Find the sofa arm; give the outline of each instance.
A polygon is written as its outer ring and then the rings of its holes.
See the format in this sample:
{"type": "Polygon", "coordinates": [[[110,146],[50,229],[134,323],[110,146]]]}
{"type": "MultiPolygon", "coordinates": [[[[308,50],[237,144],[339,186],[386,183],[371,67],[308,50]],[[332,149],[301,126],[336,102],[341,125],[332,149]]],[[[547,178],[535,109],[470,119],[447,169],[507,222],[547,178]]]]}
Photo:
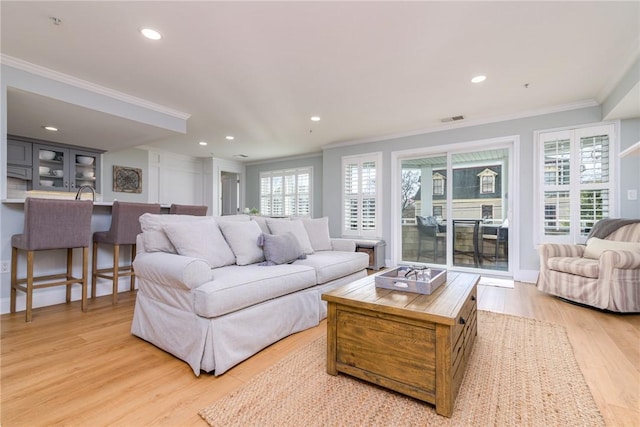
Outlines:
{"type": "Polygon", "coordinates": [[[136,276],[140,277],[165,286],[189,290],[209,281],[213,278],[212,270],[207,262],[201,259],[194,258],[173,254],[161,252],[139,254],[135,259],[133,264],[136,276]]]}
{"type": "Polygon", "coordinates": [[[629,251],[625,250],[616,250],[612,251],[606,251],[602,254],[600,262],[602,263],[606,255],[611,253],[613,257],[613,268],[624,269],[640,269],[640,252],[629,251]]]}
{"type": "Polygon", "coordinates": [[[338,238],[331,238],[332,250],[337,251],[351,252],[355,252],[356,248],[356,244],[354,240],[350,239],[338,238]]]}
{"type": "Polygon", "coordinates": [[[585,245],[568,244],[546,243],[539,246],[538,249],[541,261],[541,268],[546,268],[546,262],[549,258],[558,257],[582,257],[585,249],[585,245]]]}

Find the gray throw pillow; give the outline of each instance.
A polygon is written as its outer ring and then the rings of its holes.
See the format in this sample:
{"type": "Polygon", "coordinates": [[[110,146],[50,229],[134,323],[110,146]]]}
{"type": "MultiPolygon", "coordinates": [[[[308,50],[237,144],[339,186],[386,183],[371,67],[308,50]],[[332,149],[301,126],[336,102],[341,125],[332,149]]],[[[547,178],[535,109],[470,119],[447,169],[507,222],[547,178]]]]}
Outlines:
{"type": "Polygon", "coordinates": [[[291,232],[287,232],[279,235],[274,235],[263,233],[259,241],[263,248],[264,257],[266,261],[259,265],[276,265],[290,263],[298,259],[305,259],[306,255],[300,246],[296,237],[291,232]]]}

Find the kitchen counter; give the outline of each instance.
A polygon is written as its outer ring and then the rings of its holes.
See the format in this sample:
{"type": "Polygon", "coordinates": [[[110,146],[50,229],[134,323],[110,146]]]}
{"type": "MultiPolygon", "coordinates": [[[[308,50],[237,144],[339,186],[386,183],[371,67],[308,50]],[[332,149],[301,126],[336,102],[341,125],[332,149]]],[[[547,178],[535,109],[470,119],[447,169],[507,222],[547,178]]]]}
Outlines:
{"type": "MultiPolygon", "coordinates": [[[[2,198],[1,203],[6,204],[24,204],[25,200],[26,199],[3,199],[2,198]]],[[[106,206],[110,207],[112,206],[114,202],[112,201],[95,201],[93,202],[94,206],[106,206]]],[[[164,208],[168,209],[170,206],[170,204],[161,204],[161,207],[164,208]]],[[[85,197],[81,200],[88,200],[90,199],[85,197]]],[[[73,199],[63,199],[66,200],[75,200],[73,199]]],[[[143,202],[134,202],[137,203],[145,203],[143,202]]],[[[62,199],[60,198],[55,198],[58,199],[62,199]]]]}

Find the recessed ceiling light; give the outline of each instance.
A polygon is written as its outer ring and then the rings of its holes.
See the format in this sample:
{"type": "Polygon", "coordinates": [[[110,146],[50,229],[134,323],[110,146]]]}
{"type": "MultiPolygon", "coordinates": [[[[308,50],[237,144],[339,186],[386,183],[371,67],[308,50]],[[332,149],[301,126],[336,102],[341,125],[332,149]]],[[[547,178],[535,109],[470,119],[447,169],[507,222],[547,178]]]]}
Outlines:
{"type": "Polygon", "coordinates": [[[471,82],[476,83],[480,83],[486,80],[486,76],[484,75],[480,75],[473,77],[471,80],[471,82]]]}
{"type": "Polygon", "coordinates": [[[153,40],[159,40],[163,37],[161,35],[158,31],[148,28],[144,28],[139,31],[147,38],[153,40]]]}
{"type": "Polygon", "coordinates": [[[228,135],[225,137],[225,139],[230,140],[234,140],[235,138],[234,136],[228,135]]]}
{"type": "Polygon", "coordinates": [[[309,120],[316,122],[320,121],[322,119],[318,116],[313,116],[309,118],[311,119],[309,120]]]}
{"type": "Polygon", "coordinates": [[[42,128],[48,131],[55,132],[57,132],[59,129],[53,126],[42,126],[42,128]]]}
{"type": "Polygon", "coordinates": [[[208,143],[204,141],[200,141],[199,144],[199,145],[203,146],[207,146],[208,144],[208,143]]]}

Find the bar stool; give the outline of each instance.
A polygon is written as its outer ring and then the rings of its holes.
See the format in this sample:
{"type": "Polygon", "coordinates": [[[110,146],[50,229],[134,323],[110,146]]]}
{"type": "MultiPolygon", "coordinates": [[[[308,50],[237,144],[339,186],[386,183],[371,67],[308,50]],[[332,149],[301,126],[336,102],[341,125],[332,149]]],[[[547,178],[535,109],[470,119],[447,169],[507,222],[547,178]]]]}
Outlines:
{"type": "Polygon", "coordinates": [[[88,250],[91,240],[91,222],[93,202],[88,200],[84,201],[26,198],[24,206],[24,234],[13,235],[11,239],[12,248],[11,263],[11,289],[10,310],[13,314],[16,310],[17,291],[26,292],[26,307],[25,322],[31,322],[32,316],[33,290],[48,287],[66,285],[66,301],[71,302],[71,285],[80,283],[82,287],[82,298],[81,307],[83,312],[87,312],[88,250]],[[66,273],[41,276],[34,276],[34,252],[53,249],[67,249],[66,273]],[[73,277],[73,248],[82,248],[82,277],[73,277]],[[27,251],[26,278],[18,279],[17,273],[19,250],[27,251]]]}
{"type": "Polygon", "coordinates": [[[130,276],[130,291],[135,290],[135,275],[132,264],[136,254],[136,236],[141,233],[139,218],[144,213],[160,214],[161,210],[161,204],[130,203],[115,201],[112,207],[112,214],[110,230],[93,233],[92,287],[91,294],[92,299],[96,297],[96,283],[98,277],[112,280],[113,304],[117,304],[118,282],[120,277],[130,276]],[[98,245],[107,243],[113,246],[113,262],[111,267],[98,269],[98,245]],[[119,265],[120,245],[131,245],[131,262],[123,266],[119,265]]]}
{"type": "Polygon", "coordinates": [[[193,215],[198,216],[206,216],[208,207],[203,205],[187,205],[171,204],[169,212],[171,214],[193,215]]]}

